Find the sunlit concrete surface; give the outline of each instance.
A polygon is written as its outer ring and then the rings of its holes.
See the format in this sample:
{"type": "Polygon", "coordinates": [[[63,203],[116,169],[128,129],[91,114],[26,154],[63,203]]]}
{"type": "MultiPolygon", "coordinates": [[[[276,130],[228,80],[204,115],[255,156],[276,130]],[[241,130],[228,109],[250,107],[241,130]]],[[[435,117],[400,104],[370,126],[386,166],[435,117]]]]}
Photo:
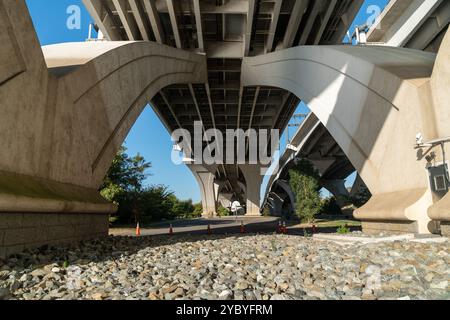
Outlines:
{"type": "MultiPolygon", "coordinates": [[[[209,1],[193,0],[193,8],[184,2],[166,1],[146,1],[144,7],[133,5],[134,1],[83,1],[106,39],[81,43],[59,44],[40,48],[25,2],[0,0],[0,109],[0,141],[3,151],[0,161],[0,213],[4,218],[0,219],[1,256],[40,244],[72,241],[106,234],[107,216],[117,208],[101,198],[97,191],[118,149],[145,106],[150,103],[169,132],[182,127],[193,132],[193,121],[202,121],[205,129],[276,129],[283,131],[301,99],[307,104],[334,139],[374,195],[370,202],[354,214],[368,232],[383,230],[421,233],[432,232],[436,221],[450,221],[449,198],[432,192],[426,168],[429,152],[435,151],[434,163],[443,161],[438,147],[420,151],[413,146],[419,131],[428,141],[449,136],[449,36],[445,22],[437,35],[431,34],[434,49],[441,43],[441,49],[424,51],[390,47],[388,43],[354,46],[340,44],[364,1],[235,1],[219,5],[209,1]],[[78,215],[92,220],[92,224],[81,222],[78,215]]],[[[191,167],[201,189],[205,215],[215,215],[218,201],[239,199],[251,217],[260,214],[261,165],[236,164],[191,167]]],[[[423,17],[431,17],[441,6],[431,7],[423,17]]]]}

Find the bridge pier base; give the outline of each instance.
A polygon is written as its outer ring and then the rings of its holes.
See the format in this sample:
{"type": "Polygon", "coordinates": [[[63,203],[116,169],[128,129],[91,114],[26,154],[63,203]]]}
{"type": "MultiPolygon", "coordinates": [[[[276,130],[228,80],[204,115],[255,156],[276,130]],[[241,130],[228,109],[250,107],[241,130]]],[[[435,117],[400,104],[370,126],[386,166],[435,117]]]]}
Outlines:
{"type": "Polygon", "coordinates": [[[362,229],[365,234],[372,235],[376,235],[382,233],[393,234],[417,233],[418,225],[417,227],[417,222],[413,221],[362,221],[362,229]]]}
{"type": "Polygon", "coordinates": [[[450,237],[450,191],[445,196],[428,209],[428,216],[435,221],[440,224],[440,230],[442,235],[445,236],[450,237]]]}
{"type": "Polygon", "coordinates": [[[428,189],[413,189],[401,191],[374,195],[364,206],[354,211],[354,217],[362,222],[363,232],[372,234],[382,232],[399,234],[400,233],[408,233],[423,234],[436,233],[436,223],[430,219],[427,213],[427,209],[432,201],[432,196],[428,189]]]}
{"type": "Polygon", "coordinates": [[[36,248],[45,245],[56,245],[101,237],[108,235],[109,221],[109,213],[20,213],[0,213],[0,258],[4,258],[12,254],[19,253],[25,249],[36,248]]]}

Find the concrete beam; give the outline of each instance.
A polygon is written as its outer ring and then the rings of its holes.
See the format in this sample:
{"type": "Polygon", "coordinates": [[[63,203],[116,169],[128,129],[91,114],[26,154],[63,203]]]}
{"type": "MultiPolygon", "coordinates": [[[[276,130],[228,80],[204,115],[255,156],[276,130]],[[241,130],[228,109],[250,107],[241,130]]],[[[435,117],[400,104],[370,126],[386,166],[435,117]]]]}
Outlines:
{"type": "Polygon", "coordinates": [[[173,2],[173,0],[166,0],[167,2],[168,9],[171,23],[174,35],[176,46],[178,48],[182,48],[181,38],[180,35],[179,31],[177,18],[173,2]]]}
{"type": "Polygon", "coordinates": [[[265,52],[265,53],[272,52],[274,41],[275,34],[278,24],[278,22],[282,5],[282,1],[275,1],[274,7],[272,15],[272,20],[270,26],[269,33],[266,41],[265,52]]]}
{"type": "Polygon", "coordinates": [[[314,43],[314,45],[318,45],[320,42],[326,27],[335,8],[338,1],[336,0],[330,0],[328,7],[323,17],[322,17],[320,26],[315,38],[314,43]]]}
{"type": "Polygon", "coordinates": [[[342,15],[339,23],[337,29],[332,37],[330,42],[327,44],[337,44],[342,43],[343,39],[345,38],[346,34],[361,8],[365,0],[351,0],[349,8],[344,15],[342,15]]]}
{"type": "Polygon", "coordinates": [[[373,42],[382,42],[389,46],[393,46],[400,47],[405,45],[415,32],[425,21],[440,4],[443,0],[403,1],[396,0],[391,2],[385,9],[378,21],[378,23],[372,26],[368,33],[368,41],[373,42]]]}
{"type": "Polygon", "coordinates": [[[134,21],[133,22],[131,18],[129,15],[127,8],[127,1],[125,0],[112,0],[124,28],[127,36],[129,40],[133,41],[134,40],[138,40],[138,31],[134,21]]]}
{"type": "Polygon", "coordinates": [[[305,12],[309,3],[309,0],[297,0],[292,11],[291,15],[282,44],[276,49],[283,49],[288,48],[292,46],[297,32],[305,12]]]}
{"type": "Polygon", "coordinates": [[[111,40],[120,40],[120,35],[118,31],[113,28],[113,23],[111,18],[108,14],[104,15],[103,12],[103,5],[101,0],[82,0],[84,5],[88,11],[91,16],[94,20],[106,39],[111,40]]]}
{"type": "Polygon", "coordinates": [[[199,48],[203,53],[205,50],[205,48],[203,36],[203,30],[201,14],[200,0],[193,0],[194,2],[194,8],[196,24],[197,34],[199,48]]]}
{"type": "Polygon", "coordinates": [[[253,21],[255,12],[255,7],[256,5],[255,0],[248,0],[248,4],[247,19],[246,29],[244,37],[244,56],[248,56],[249,54],[251,41],[253,25],[253,21]]]}
{"type": "Polygon", "coordinates": [[[157,42],[161,44],[164,43],[164,34],[160,19],[159,14],[155,5],[155,1],[153,0],[143,0],[144,6],[147,12],[152,27],[153,33],[157,42]]]}
{"type": "Polygon", "coordinates": [[[129,0],[130,6],[134,17],[143,40],[147,41],[151,40],[150,39],[149,35],[147,31],[146,25],[142,16],[141,15],[141,11],[137,4],[136,0],[129,0]]]}
{"type": "Polygon", "coordinates": [[[319,13],[322,9],[324,2],[322,1],[314,1],[313,3],[313,7],[309,16],[306,24],[303,30],[302,29],[302,34],[299,41],[299,45],[305,45],[309,37],[314,23],[316,18],[319,14],[319,13]]]}

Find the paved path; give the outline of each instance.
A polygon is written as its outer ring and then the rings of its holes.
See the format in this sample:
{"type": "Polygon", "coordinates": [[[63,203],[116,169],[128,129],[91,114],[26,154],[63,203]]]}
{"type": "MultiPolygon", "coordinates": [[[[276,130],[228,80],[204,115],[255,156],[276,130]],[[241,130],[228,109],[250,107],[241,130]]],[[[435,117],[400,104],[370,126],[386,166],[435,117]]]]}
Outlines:
{"type": "MultiPolygon", "coordinates": [[[[227,234],[240,233],[241,228],[241,224],[244,224],[245,232],[252,233],[268,233],[275,232],[279,219],[275,217],[252,217],[238,216],[237,218],[233,217],[213,218],[207,219],[203,218],[187,220],[180,220],[172,222],[163,222],[151,225],[151,227],[145,228],[141,228],[141,235],[144,236],[168,234],[170,225],[172,224],[174,234],[201,234],[207,233],[207,228],[209,224],[213,234],[227,234]]],[[[110,228],[110,235],[124,235],[135,236],[135,228],[110,228]]]]}
{"type": "MultiPolygon", "coordinates": [[[[179,220],[172,222],[166,222],[156,223],[147,228],[141,228],[141,236],[161,235],[168,234],[170,225],[172,224],[174,234],[206,234],[208,225],[210,225],[213,234],[236,234],[241,232],[241,224],[243,224],[245,229],[245,233],[255,233],[264,234],[277,232],[276,231],[280,218],[276,217],[254,217],[238,216],[237,218],[233,217],[212,218],[208,219],[202,218],[186,220],[179,220]]],[[[312,231],[311,226],[306,224],[299,224],[298,222],[288,221],[287,224],[288,233],[294,235],[304,235],[304,229],[311,235],[312,231]]],[[[135,228],[110,228],[110,235],[131,236],[135,236],[135,228]]],[[[332,233],[336,231],[336,227],[320,227],[319,223],[317,230],[322,233],[332,233]]],[[[358,227],[350,227],[353,232],[361,229],[358,227]]]]}

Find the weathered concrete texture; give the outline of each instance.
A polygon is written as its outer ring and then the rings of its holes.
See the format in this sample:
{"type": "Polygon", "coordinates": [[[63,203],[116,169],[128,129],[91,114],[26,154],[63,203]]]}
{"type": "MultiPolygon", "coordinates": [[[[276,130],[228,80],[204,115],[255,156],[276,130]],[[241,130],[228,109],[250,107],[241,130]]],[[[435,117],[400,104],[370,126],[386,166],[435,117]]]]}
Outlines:
{"type": "Polygon", "coordinates": [[[362,226],[363,232],[370,235],[376,235],[381,233],[392,234],[417,233],[418,233],[418,227],[416,222],[400,221],[386,221],[388,220],[383,221],[363,221],[362,226]]]}
{"type": "MultiPolygon", "coordinates": [[[[402,221],[417,222],[417,232],[422,233],[432,232],[428,228],[430,219],[426,212],[435,200],[431,192],[426,169],[427,161],[414,147],[414,139],[419,131],[427,139],[445,138],[443,127],[448,128],[450,91],[443,88],[449,77],[448,69],[449,63],[447,42],[450,35],[446,36],[437,60],[435,54],[401,48],[366,46],[368,47],[342,46],[298,47],[256,57],[243,59],[241,82],[245,85],[262,85],[280,87],[294,93],[305,102],[325,126],[348,157],[373,195],[372,199],[355,213],[356,218],[366,221],[402,221]]],[[[441,152],[435,147],[436,161],[440,160],[441,152]]]]}
{"type": "MultiPolygon", "coordinates": [[[[2,149],[0,160],[0,213],[24,213],[28,212],[57,213],[48,217],[57,220],[66,213],[86,213],[80,232],[86,235],[104,233],[103,229],[97,233],[96,223],[90,224],[90,214],[95,217],[102,212],[102,221],[117,208],[100,197],[98,190],[116,153],[142,110],[161,89],[175,83],[203,83],[207,80],[205,56],[150,42],[89,42],[52,45],[44,49],[45,57],[39,44],[25,1],[0,0],[0,113],[0,145],[2,149]]],[[[3,251],[17,241],[17,246],[61,239],[76,239],[80,236],[66,228],[67,234],[62,237],[66,222],[56,228],[42,229],[42,238],[35,239],[36,229],[26,228],[8,232],[8,242],[1,245],[3,251]],[[53,230],[62,236],[52,235],[53,230]]]]}
{"type": "Polygon", "coordinates": [[[59,244],[95,238],[108,235],[109,221],[109,214],[63,213],[0,213],[0,258],[22,251],[24,249],[37,247],[48,244],[59,244]]]}
{"type": "MultiPolygon", "coordinates": [[[[438,123],[436,130],[436,135],[440,137],[450,137],[450,102],[449,94],[450,82],[450,31],[448,31],[442,42],[435,64],[432,78],[429,86],[434,89],[432,96],[435,105],[440,107],[435,109],[435,117],[441,120],[438,123]]],[[[450,192],[428,209],[428,215],[434,220],[450,222],[450,192]]],[[[447,155],[450,154],[450,144],[447,143],[446,151],[447,155]]],[[[435,151],[437,154],[441,154],[439,149],[435,151]]],[[[448,161],[448,156],[446,160],[448,161]]]]}
{"type": "MultiPolygon", "coordinates": [[[[160,89],[174,83],[203,83],[206,79],[206,60],[204,56],[150,42],[121,42],[113,44],[105,42],[90,42],[53,45],[45,48],[46,61],[39,45],[24,1],[0,1],[0,11],[3,15],[1,21],[10,25],[0,29],[1,36],[9,45],[1,46],[2,55],[17,56],[18,64],[21,56],[26,68],[14,77],[10,77],[0,85],[0,106],[3,115],[0,119],[0,144],[6,148],[0,159],[0,171],[40,179],[42,184],[56,182],[95,190],[100,186],[115,154],[140,113],[147,104],[160,89]],[[54,68],[49,71],[46,64],[54,68]]],[[[4,73],[2,63],[0,73],[4,73]]]]}

